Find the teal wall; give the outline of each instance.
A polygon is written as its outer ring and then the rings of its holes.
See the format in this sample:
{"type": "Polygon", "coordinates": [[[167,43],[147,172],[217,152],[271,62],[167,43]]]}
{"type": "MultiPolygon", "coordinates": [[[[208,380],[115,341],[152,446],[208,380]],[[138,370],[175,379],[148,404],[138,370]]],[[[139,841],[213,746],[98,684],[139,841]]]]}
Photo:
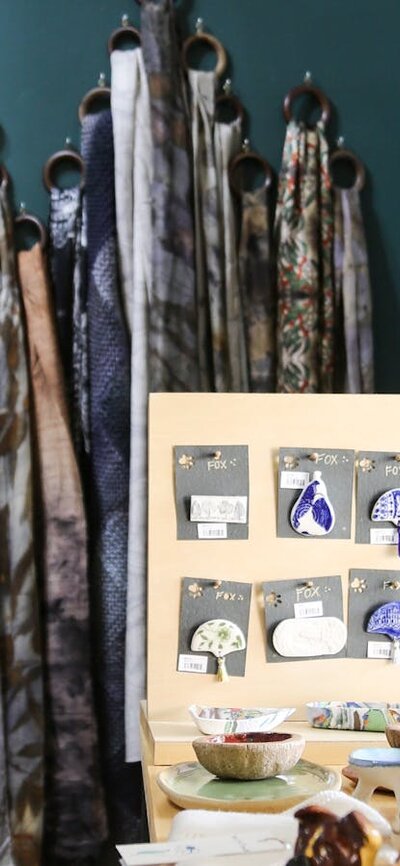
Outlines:
{"type": "MultiPolygon", "coordinates": [[[[251,140],[278,170],[285,127],[280,108],[283,95],[293,85],[301,82],[306,69],[311,70],[315,81],[327,92],[336,108],[330,136],[345,135],[346,143],[362,157],[368,169],[367,188],[363,195],[375,306],[375,338],[378,391],[400,391],[400,341],[399,337],[400,289],[400,68],[399,56],[400,0],[203,0],[178,0],[184,30],[192,29],[197,16],[203,17],[208,28],[222,39],[230,55],[235,89],[249,111],[251,140]]],[[[139,23],[139,8],[133,0],[91,0],[2,0],[0,39],[0,122],[3,134],[1,155],[13,178],[15,201],[25,200],[29,208],[45,218],[48,200],[41,183],[41,168],[48,155],[63,145],[66,135],[78,144],[79,132],[76,109],[82,95],[96,83],[99,71],[109,69],[105,40],[119,22],[121,13],[128,12],[134,23],[139,23]]]]}

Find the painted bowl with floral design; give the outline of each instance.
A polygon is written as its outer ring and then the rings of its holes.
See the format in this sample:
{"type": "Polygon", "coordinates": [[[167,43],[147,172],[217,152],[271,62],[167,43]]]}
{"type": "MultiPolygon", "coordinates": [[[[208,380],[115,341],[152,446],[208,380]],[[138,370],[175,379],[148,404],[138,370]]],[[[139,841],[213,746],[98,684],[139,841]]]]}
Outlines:
{"type": "Polygon", "coordinates": [[[275,732],[261,732],[226,734],[195,739],[192,744],[198,760],[204,768],[214,775],[223,779],[258,780],[276,776],[289,770],[296,765],[300,759],[305,747],[305,738],[298,734],[275,732]]]}
{"type": "Polygon", "coordinates": [[[205,734],[218,734],[241,733],[262,731],[267,732],[272,730],[289,718],[295,711],[294,707],[276,708],[257,707],[253,708],[215,707],[192,704],[188,709],[193,720],[200,731],[205,734]]]}

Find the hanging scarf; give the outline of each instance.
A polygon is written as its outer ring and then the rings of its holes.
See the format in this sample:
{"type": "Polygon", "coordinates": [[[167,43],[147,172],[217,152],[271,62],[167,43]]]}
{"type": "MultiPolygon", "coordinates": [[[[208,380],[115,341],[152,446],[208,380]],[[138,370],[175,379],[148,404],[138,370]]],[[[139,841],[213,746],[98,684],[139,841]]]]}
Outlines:
{"type": "Polygon", "coordinates": [[[227,335],[228,377],[230,384],[230,390],[234,392],[245,392],[249,390],[249,383],[247,357],[244,327],[242,302],[239,285],[238,260],[236,245],[236,229],[234,208],[229,179],[229,163],[233,156],[237,154],[240,149],[242,138],[242,126],[240,117],[229,123],[216,122],[214,126],[214,148],[216,156],[217,174],[217,181],[219,190],[220,216],[223,232],[223,239],[224,285],[227,335]]]}
{"type": "Polygon", "coordinates": [[[0,837],[0,863],[16,866],[40,866],[43,804],[43,710],[42,667],[39,629],[37,588],[33,554],[33,541],[29,394],[20,298],[17,286],[11,236],[12,223],[5,187],[1,183],[0,190],[0,364],[2,408],[0,414],[0,684],[0,744],[2,769],[0,781],[1,825],[3,833],[0,837]]]}
{"type": "MultiPolygon", "coordinates": [[[[118,72],[117,83],[119,92],[124,92],[130,85],[132,94],[129,106],[133,122],[126,120],[124,130],[121,124],[114,129],[116,149],[121,150],[120,136],[129,129],[131,134],[129,152],[132,158],[119,165],[121,176],[118,181],[120,188],[124,187],[124,195],[118,206],[125,233],[133,239],[130,251],[131,280],[127,294],[127,301],[130,312],[132,337],[131,360],[130,484],[129,506],[128,579],[125,698],[126,756],[128,761],[140,761],[139,720],[139,704],[145,693],[146,654],[145,649],[147,546],[147,406],[149,386],[148,342],[149,338],[149,310],[152,288],[152,224],[151,197],[153,161],[149,93],[141,48],[133,51],[114,51],[111,58],[112,70],[118,72]],[[125,204],[130,195],[134,206],[125,211],[125,204]]],[[[119,188],[116,184],[116,200],[118,204],[119,188]]]]}
{"type": "Polygon", "coordinates": [[[142,4],[141,33],[144,63],[149,84],[153,143],[153,177],[152,192],[153,224],[152,257],[152,291],[149,327],[149,349],[150,391],[199,391],[198,355],[194,259],[194,232],[192,220],[191,179],[188,129],[183,94],[180,54],[176,35],[173,0],[145,0],[142,4]]]}
{"type": "Polygon", "coordinates": [[[261,393],[275,391],[276,375],[276,354],[275,339],[276,319],[275,300],[272,280],[270,234],[269,216],[266,190],[264,186],[252,191],[243,191],[241,197],[241,225],[239,251],[240,275],[249,363],[250,391],[261,393]]]}
{"type": "Polygon", "coordinates": [[[359,192],[356,188],[348,189],[335,188],[335,265],[336,299],[342,315],[337,350],[338,354],[344,337],[345,354],[344,379],[340,384],[339,389],[351,393],[374,393],[374,370],[372,324],[372,304],[367,251],[361,209],[359,192]]]}
{"type": "Polygon", "coordinates": [[[285,392],[331,392],[333,388],[334,354],[334,299],[332,265],[333,217],[328,146],[322,121],[312,130],[292,121],[288,124],[279,183],[276,223],[278,314],[278,373],[277,390],[285,392]]]}
{"type": "Polygon", "coordinates": [[[229,366],[226,300],[224,288],[223,231],[221,219],[217,165],[213,137],[216,80],[215,73],[190,69],[189,74],[192,100],[192,129],[194,173],[196,247],[196,271],[200,365],[201,378],[203,390],[222,392],[231,391],[231,382],[229,366]]]}
{"type": "Polygon", "coordinates": [[[85,117],[82,130],[82,148],[86,169],[86,196],[89,278],[88,289],[89,359],[90,378],[91,478],[92,559],[93,563],[92,586],[96,628],[96,670],[102,734],[102,749],[111,832],[114,840],[134,841],[137,833],[139,805],[138,787],[132,768],[125,764],[124,700],[125,654],[129,488],[130,419],[130,359],[128,334],[118,279],[114,186],[113,126],[110,111],[103,111],[99,114],[85,117]]]}
{"type": "Polygon", "coordinates": [[[18,254],[19,268],[27,325],[34,413],[36,454],[39,476],[39,495],[42,529],[43,611],[44,629],[47,741],[45,832],[45,862],[80,861],[98,854],[106,833],[103,794],[99,778],[97,730],[94,714],[90,647],[86,525],[79,473],[68,426],[63,377],[53,321],[53,312],[45,264],[40,247],[37,243],[32,249],[18,254]]]}
{"type": "Polygon", "coordinates": [[[89,452],[88,385],[86,286],[86,242],[81,188],[77,187],[62,190],[52,186],[50,196],[50,216],[49,220],[50,260],[58,338],[66,386],[67,400],[70,412],[73,436],[77,457],[89,452]]]}

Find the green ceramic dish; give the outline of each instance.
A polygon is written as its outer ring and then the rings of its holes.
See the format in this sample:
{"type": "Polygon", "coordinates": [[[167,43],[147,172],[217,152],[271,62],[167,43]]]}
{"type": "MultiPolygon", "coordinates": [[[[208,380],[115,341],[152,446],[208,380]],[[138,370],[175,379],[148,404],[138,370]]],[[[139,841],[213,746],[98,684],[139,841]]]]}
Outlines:
{"type": "Polygon", "coordinates": [[[307,761],[300,760],[297,765],[287,772],[274,777],[255,781],[223,780],[217,778],[206,770],[198,762],[181,763],[162,770],[157,778],[158,784],[172,802],[182,808],[197,808],[230,811],[280,812],[292,807],[323,790],[339,790],[341,785],[340,774],[324,767],[307,761]]]}

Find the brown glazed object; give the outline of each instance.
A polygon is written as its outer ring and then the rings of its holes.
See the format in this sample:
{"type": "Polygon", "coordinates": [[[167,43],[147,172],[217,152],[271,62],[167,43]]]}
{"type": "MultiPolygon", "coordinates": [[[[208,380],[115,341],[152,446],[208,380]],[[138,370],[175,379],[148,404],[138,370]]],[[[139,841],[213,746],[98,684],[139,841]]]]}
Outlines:
{"type": "Polygon", "coordinates": [[[400,724],[393,724],[386,726],[385,731],[386,738],[390,746],[396,748],[400,748],[400,724]]]}
{"type": "Polygon", "coordinates": [[[212,736],[198,738],[193,741],[193,747],[197,757],[202,766],[211,773],[221,778],[247,780],[265,779],[289,770],[299,761],[305,746],[305,739],[299,735],[274,732],[268,733],[252,733],[212,736]]]}
{"type": "Polygon", "coordinates": [[[382,837],[372,824],[360,813],[355,811],[341,818],[328,810],[318,806],[311,806],[306,808],[298,810],[295,815],[299,822],[298,836],[295,848],[295,856],[305,855],[312,866],[373,866],[376,854],[382,843],[382,837]]]}

